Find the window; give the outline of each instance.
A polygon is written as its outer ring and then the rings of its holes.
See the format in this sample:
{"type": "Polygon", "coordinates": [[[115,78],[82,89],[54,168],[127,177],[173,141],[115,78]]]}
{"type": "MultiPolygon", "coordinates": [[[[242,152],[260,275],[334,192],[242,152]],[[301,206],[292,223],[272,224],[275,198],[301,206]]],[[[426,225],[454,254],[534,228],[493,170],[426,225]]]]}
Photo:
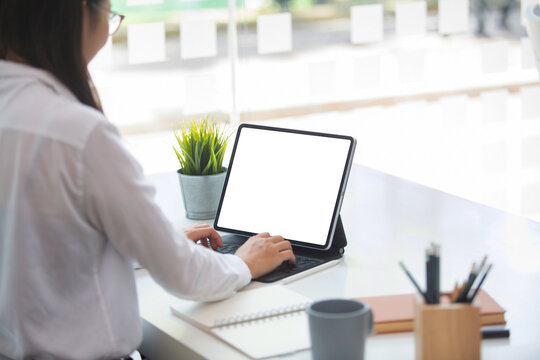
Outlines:
{"type": "Polygon", "coordinates": [[[521,21],[520,6],[513,1],[476,0],[382,1],[360,0],[237,0],[232,18],[228,1],[150,0],[113,1],[114,9],[127,15],[126,24],[92,64],[92,72],[108,116],[121,130],[128,146],[148,173],[176,170],[178,166],[172,149],[172,128],[185,119],[212,114],[217,120],[227,122],[244,121],[354,135],[359,140],[355,162],[502,209],[540,219],[540,201],[535,201],[540,188],[540,84],[529,41],[521,21]],[[238,33],[230,42],[230,26],[238,33]]]}

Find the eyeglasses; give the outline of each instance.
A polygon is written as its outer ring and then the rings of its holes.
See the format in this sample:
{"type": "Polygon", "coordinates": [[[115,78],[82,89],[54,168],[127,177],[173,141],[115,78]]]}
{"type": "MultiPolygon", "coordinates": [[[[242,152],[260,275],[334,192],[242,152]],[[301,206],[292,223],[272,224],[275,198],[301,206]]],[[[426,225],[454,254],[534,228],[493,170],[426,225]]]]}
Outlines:
{"type": "Polygon", "coordinates": [[[107,12],[107,16],[109,27],[109,35],[111,36],[115,34],[118,30],[125,16],[100,6],[93,2],[89,4],[94,7],[94,8],[102,11],[107,12]]]}

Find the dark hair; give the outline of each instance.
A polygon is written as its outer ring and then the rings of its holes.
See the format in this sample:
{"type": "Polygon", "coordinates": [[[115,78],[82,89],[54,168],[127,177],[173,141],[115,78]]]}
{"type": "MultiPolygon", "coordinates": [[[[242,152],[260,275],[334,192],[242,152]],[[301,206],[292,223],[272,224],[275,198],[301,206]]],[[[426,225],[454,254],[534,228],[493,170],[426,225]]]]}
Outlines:
{"type": "MultiPolygon", "coordinates": [[[[27,64],[50,72],[72,92],[80,102],[102,111],[100,102],[87,69],[87,65],[83,57],[82,46],[83,0],[56,0],[52,1],[38,0],[0,0],[0,58],[5,58],[8,53],[21,57],[27,64]]],[[[84,2],[93,15],[97,13],[96,7],[91,5],[100,4],[104,0],[87,0],[84,2]]]]}

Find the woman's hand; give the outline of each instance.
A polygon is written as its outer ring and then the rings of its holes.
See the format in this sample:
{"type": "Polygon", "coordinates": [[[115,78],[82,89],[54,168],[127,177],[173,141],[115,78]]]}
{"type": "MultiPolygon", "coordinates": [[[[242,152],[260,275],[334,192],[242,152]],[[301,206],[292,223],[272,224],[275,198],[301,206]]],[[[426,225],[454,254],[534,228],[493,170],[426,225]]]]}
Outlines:
{"type": "Polygon", "coordinates": [[[257,278],[273,270],[282,263],[287,260],[294,265],[296,261],[290,242],[285,240],[280,236],[272,236],[268,233],[262,233],[248,239],[236,252],[235,254],[244,260],[250,270],[253,279],[257,278]]]}
{"type": "Polygon", "coordinates": [[[221,237],[214,228],[208,225],[202,224],[204,225],[196,225],[186,228],[183,230],[186,237],[196,243],[200,241],[202,245],[208,248],[210,244],[210,246],[215,250],[223,246],[223,242],[221,237]]]}

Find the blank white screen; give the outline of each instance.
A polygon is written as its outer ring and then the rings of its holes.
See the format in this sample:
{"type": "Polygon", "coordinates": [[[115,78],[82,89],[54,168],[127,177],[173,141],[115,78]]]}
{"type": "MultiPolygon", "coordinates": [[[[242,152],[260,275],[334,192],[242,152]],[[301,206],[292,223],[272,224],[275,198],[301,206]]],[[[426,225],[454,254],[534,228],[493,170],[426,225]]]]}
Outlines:
{"type": "Polygon", "coordinates": [[[217,224],[219,227],[254,233],[268,232],[272,235],[280,235],[287,239],[319,245],[325,245],[351,144],[351,140],[248,128],[242,128],[217,224]]]}

